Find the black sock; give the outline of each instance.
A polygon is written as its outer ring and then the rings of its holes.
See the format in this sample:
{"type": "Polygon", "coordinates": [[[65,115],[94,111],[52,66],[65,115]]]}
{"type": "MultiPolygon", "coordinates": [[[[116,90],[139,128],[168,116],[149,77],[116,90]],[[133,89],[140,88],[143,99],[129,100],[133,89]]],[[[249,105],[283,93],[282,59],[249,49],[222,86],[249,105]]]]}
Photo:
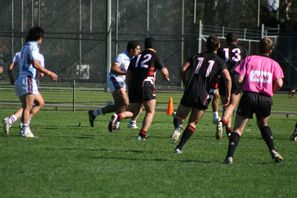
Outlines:
{"type": "Polygon", "coordinates": [[[173,122],[175,129],[178,129],[183,123],[182,119],[180,117],[176,116],[175,115],[173,122]]]}
{"type": "Polygon", "coordinates": [[[237,132],[232,132],[230,136],[229,141],[228,152],[227,157],[233,157],[235,150],[239,142],[240,136],[237,132]]]}
{"type": "Polygon", "coordinates": [[[296,121],[295,128],[295,132],[297,129],[297,123],[296,121]]]}
{"type": "Polygon", "coordinates": [[[182,150],[183,147],[190,138],[195,131],[195,130],[196,129],[191,126],[187,126],[187,128],[185,129],[183,133],[180,141],[176,148],[177,148],[181,150],[182,150]]]}
{"type": "Polygon", "coordinates": [[[265,126],[263,127],[262,127],[260,131],[261,131],[262,137],[267,145],[270,151],[275,150],[274,144],[273,142],[273,138],[270,127],[269,126],[265,126]]]}

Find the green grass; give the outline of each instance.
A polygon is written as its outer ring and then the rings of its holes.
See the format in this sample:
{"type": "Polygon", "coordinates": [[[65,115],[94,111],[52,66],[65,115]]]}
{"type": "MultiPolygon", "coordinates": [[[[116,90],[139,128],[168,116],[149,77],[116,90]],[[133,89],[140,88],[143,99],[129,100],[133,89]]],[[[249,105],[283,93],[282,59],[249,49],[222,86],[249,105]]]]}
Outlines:
{"type": "MultiPolygon", "coordinates": [[[[214,138],[215,128],[211,121],[211,112],[207,112],[198,126],[195,134],[186,145],[182,155],[177,155],[173,153],[175,145],[169,142],[169,138],[173,129],[171,117],[162,112],[157,112],[152,126],[149,132],[149,140],[142,142],[136,141],[138,130],[127,130],[127,121],[121,122],[121,130],[114,133],[108,133],[107,126],[110,115],[98,117],[94,128],[90,128],[86,111],[55,110],[51,108],[45,108],[32,120],[31,129],[38,139],[25,139],[20,137],[18,124],[13,125],[10,137],[0,136],[0,197],[125,197],[270,197],[296,197],[296,184],[297,168],[296,143],[289,141],[289,137],[297,119],[296,115],[272,114],[270,123],[274,136],[276,148],[284,156],[284,161],[278,164],[273,162],[255,124],[255,120],[250,121],[236,151],[233,165],[226,165],[222,163],[227,151],[227,141],[226,137],[219,141],[214,138]]],[[[78,91],[76,95],[78,104],[102,104],[107,100],[111,99],[110,95],[102,92],[78,91]]],[[[42,93],[48,103],[71,103],[71,92],[63,91],[47,90],[42,93]]],[[[284,111],[293,112],[296,108],[296,99],[288,100],[286,95],[279,94],[275,97],[273,111],[284,111]]],[[[182,93],[160,93],[158,105],[166,105],[169,95],[174,97],[175,108],[182,93]]],[[[16,101],[11,90],[0,90],[0,101],[16,101]]],[[[0,119],[12,113],[15,109],[9,106],[1,105],[0,119]]]]}

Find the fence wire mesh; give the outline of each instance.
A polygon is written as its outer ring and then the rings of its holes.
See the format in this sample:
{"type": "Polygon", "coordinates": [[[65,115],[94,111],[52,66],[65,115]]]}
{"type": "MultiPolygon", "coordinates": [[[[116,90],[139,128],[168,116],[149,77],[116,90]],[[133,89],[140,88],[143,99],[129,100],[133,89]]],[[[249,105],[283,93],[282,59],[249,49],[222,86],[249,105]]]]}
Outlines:
{"type": "MultiPolygon", "coordinates": [[[[256,14],[255,4],[250,1],[241,0],[241,6],[234,0],[229,0],[225,6],[219,2],[215,9],[241,9],[240,13],[227,13],[222,19],[222,13],[215,13],[216,21],[214,26],[211,20],[202,14],[206,7],[203,1],[183,0],[166,0],[162,1],[152,0],[123,1],[112,0],[112,58],[118,53],[125,50],[127,42],[131,40],[136,40],[141,42],[149,35],[155,37],[157,53],[168,67],[171,75],[171,81],[166,84],[157,76],[157,84],[180,87],[179,69],[185,59],[198,51],[201,45],[201,50],[205,50],[205,38],[210,34],[217,34],[224,41],[224,37],[227,32],[235,32],[238,36],[241,43],[251,55],[257,52],[257,42],[261,36],[269,36],[273,38],[276,44],[273,57],[277,59],[283,67],[285,72],[285,86],[289,87],[295,83],[297,56],[296,35],[281,35],[278,28],[271,29],[254,28],[231,28],[238,27],[237,23],[242,23],[244,17],[249,17],[252,13],[256,14]],[[234,22],[225,27],[221,24],[229,20],[234,22]],[[241,22],[232,20],[237,15],[241,17],[241,22]],[[203,19],[202,27],[197,19],[203,19]],[[193,7],[197,2],[196,9],[193,7]]],[[[45,42],[41,47],[41,51],[44,55],[46,60],[46,67],[58,73],[60,82],[64,82],[68,86],[74,80],[81,83],[98,84],[105,84],[108,67],[106,57],[106,17],[107,13],[106,0],[12,0],[0,0],[1,14],[0,20],[1,24],[0,35],[0,64],[7,67],[14,53],[20,50],[28,29],[35,25],[39,25],[46,30],[45,42]]],[[[8,75],[2,74],[2,78],[6,79],[8,75]]],[[[255,24],[254,19],[247,22],[255,24]]],[[[248,27],[252,24],[244,24],[248,27]]],[[[50,81],[47,77],[44,81],[50,81]]]]}

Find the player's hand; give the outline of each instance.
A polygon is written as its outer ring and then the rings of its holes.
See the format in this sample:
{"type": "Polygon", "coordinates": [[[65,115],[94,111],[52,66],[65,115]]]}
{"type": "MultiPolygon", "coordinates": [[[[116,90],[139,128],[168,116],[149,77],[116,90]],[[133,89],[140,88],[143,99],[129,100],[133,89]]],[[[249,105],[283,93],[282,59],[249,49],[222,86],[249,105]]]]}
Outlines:
{"type": "Polygon", "coordinates": [[[58,79],[58,75],[53,72],[50,72],[49,76],[53,81],[57,81],[58,79]]]}
{"type": "Polygon", "coordinates": [[[170,81],[169,74],[167,73],[163,73],[162,78],[163,76],[163,80],[170,81]]]}
{"type": "Polygon", "coordinates": [[[229,105],[230,101],[230,96],[226,96],[223,101],[222,104],[223,107],[225,107],[229,105]]]}
{"type": "Polygon", "coordinates": [[[288,98],[289,98],[293,97],[296,91],[297,90],[293,89],[288,93],[288,98]]]}

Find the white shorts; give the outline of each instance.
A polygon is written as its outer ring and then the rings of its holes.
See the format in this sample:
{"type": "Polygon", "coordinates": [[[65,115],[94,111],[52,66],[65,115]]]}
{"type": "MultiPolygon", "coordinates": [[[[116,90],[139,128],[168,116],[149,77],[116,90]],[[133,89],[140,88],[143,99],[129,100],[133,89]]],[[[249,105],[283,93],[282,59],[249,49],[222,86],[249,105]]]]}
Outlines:
{"type": "Polygon", "coordinates": [[[107,82],[109,90],[111,91],[109,92],[115,92],[113,91],[118,90],[122,88],[126,88],[126,84],[124,79],[122,77],[110,75],[109,74],[107,82]]]}
{"type": "Polygon", "coordinates": [[[21,96],[29,94],[38,94],[38,87],[36,81],[36,80],[29,76],[20,76],[16,79],[15,84],[15,86],[16,96],[20,97],[21,96]]]}

